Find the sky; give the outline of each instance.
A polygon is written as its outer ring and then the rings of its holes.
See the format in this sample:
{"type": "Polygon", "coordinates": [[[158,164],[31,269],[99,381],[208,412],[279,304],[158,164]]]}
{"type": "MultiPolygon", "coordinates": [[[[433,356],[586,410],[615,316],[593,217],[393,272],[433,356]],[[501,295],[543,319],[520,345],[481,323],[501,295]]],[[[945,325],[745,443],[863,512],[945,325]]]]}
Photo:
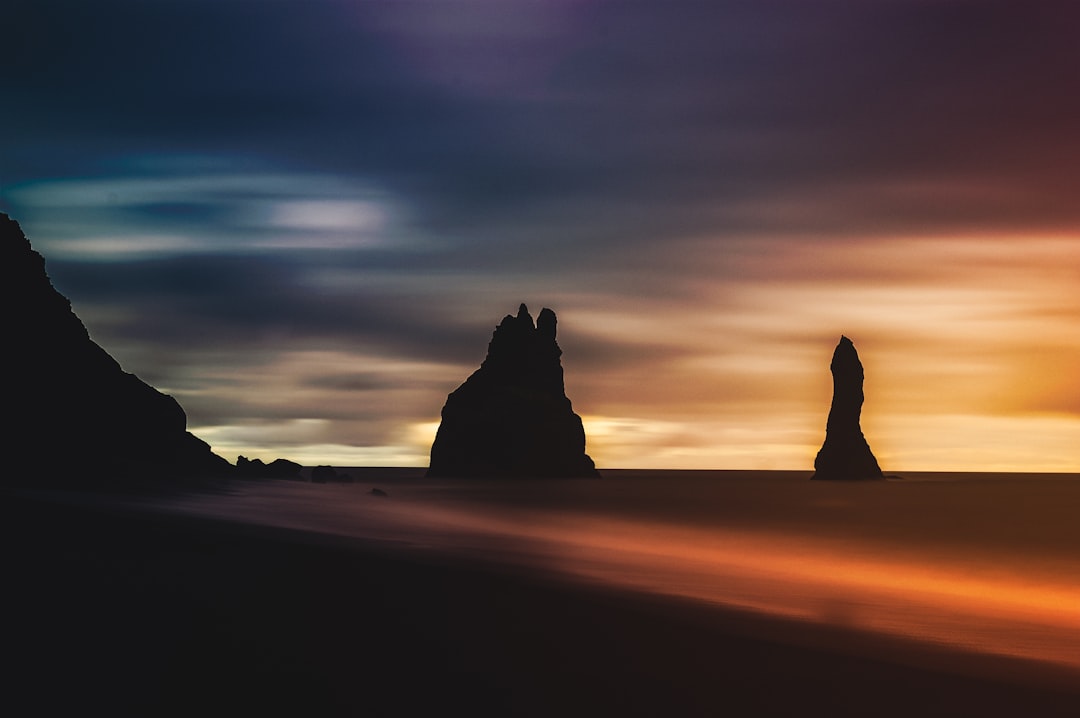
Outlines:
{"type": "Polygon", "coordinates": [[[586,427],[588,453],[603,467],[810,469],[824,434],[831,389],[828,361],[841,333],[852,338],[867,369],[862,429],[884,470],[1080,471],[1080,15],[1075,2],[972,0],[798,0],[618,2],[598,0],[16,0],[5,4],[0,64],[0,209],[17,219],[92,336],[128,370],[181,402],[193,431],[227,459],[287,457],[305,464],[425,466],[445,398],[481,363],[494,326],[522,302],[557,312],[568,395],[586,427]]]}

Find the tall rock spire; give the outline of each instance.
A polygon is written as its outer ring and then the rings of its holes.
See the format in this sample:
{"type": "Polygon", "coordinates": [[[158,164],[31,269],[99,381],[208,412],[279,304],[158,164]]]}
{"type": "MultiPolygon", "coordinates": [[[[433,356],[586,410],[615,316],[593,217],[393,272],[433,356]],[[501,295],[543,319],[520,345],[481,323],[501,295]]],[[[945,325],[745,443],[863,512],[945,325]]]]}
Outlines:
{"type": "Polygon", "coordinates": [[[830,368],[833,378],[834,393],[828,418],[825,441],[815,460],[815,472],[812,479],[829,479],[852,480],[882,478],[882,472],[861,430],[860,423],[861,410],[864,399],[863,389],[864,371],[853,343],[846,336],[842,336],[834,352],[830,368]]]}
{"type": "Polygon", "coordinates": [[[535,324],[525,304],[521,304],[516,316],[507,315],[495,330],[482,365],[460,387],[450,394],[442,411],[442,420],[432,448],[428,475],[434,477],[578,477],[599,475],[590,457],[585,454],[585,436],[582,422],[566,396],[560,359],[562,352],[556,341],[557,317],[551,309],[543,308],[535,324]]]}

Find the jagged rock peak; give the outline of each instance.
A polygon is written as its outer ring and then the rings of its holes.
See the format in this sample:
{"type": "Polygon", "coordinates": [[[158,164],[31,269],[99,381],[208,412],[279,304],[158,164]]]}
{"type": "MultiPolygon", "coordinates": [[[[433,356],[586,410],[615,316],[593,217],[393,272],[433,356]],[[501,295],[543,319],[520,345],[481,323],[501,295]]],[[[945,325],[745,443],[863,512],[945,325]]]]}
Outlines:
{"type": "Polygon", "coordinates": [[[815,472],[812,479],[833,479],[844,480],[881,479],[883,474],[862,432],[860,424],[861,410],[864,399],[863,389],[864,370],[853,343],[848,337],[842,335],[834,351],[830,367],[833,378],[833,397],[828,418],[825,441],[815,460],[815,472]]]}
{"type": "Polygon", "coordinates": [[[557,318],[552,309],[544,308],[534,323],[526,305],[521,303],[516,316],[507,314],[494,331],[483,363],[460,387],[450,394],[442,411],[442,419],[431,453],[429,476],[529,476],[542,477],[598,476],[592,461],[585,453],[585,434],[580,417],[574,413],[565,392],[560,348],[556,340],[557,318]]]}
{"type": "Polygon", "coordinates": [[[537,318],[536,325],[537,330],[543,338],[555,341],[557,330],[557,317],[553,311],[545,307],[541,311],[537,318]]]}

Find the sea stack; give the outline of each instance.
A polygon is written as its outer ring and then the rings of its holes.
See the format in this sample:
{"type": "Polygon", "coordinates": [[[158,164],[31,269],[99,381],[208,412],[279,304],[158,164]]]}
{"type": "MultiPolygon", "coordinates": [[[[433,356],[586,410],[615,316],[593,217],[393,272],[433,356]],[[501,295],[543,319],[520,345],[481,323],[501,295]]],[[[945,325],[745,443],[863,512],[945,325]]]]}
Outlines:
{"type": "Polygon", "coordinates": [[[830,367],[833,378],[833,398],[828,418],[825,441],[815,460],[815,473],[811,479],[846,480],[881,479],[883,474],[862,432],[860,425],[861,410],[864,399],[863,389],[864,371],[853,343],[846,336],[842,335],[833,355],[830,367]]]}
{"type": "Polygon", "coordinates": [[[5,453],[0,483],[21,485],[62,484],[91,488],[120,481],[229,475],[233,467],[227,461],[211,452],[209,445],[186,431],[186,416],[179,403],[128,373],[90,337],[85,327],[72,310],[70,302],[51,285],[43,257],[33,249],[16,221],[0,212],[0,293],[4,311],[5,453]]]}
{"type": "Polygon", "coordinates": [[[554,311],[543,308],[535,324],[525,304],[521,304],[517,316],[507,315],[495,330],[482,365],[463,384],[450,394],[442,411],[442,420],[431,450],[428,477],[599,477],[592,460],[585,452],[585,435],[581,419],[573,410],[565,392],[560,348],[556,341],[557,320],[554,311]]]}

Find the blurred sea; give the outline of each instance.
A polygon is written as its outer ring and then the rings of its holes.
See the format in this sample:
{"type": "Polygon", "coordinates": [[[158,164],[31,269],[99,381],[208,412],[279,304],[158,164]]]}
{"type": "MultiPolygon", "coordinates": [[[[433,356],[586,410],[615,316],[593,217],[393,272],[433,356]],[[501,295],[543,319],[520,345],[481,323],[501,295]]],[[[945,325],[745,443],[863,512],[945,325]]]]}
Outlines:
{"type": "Polygon", "coordinates": [[[599,480],[427,480],[422,469],[338,469],[354,476],[354,483],[233,482],[227,495],[198,494],[166,499],[128,499],[143,508],[302,530],[399,551],[454,556],[628,590],[682,597],[743,610],[957,646],[978,652],[1043,660],[1080,670],[1080,474],[907,473],[884,481],[849,483],[808,481],[809,472],[605,470],[599,480]]]}

